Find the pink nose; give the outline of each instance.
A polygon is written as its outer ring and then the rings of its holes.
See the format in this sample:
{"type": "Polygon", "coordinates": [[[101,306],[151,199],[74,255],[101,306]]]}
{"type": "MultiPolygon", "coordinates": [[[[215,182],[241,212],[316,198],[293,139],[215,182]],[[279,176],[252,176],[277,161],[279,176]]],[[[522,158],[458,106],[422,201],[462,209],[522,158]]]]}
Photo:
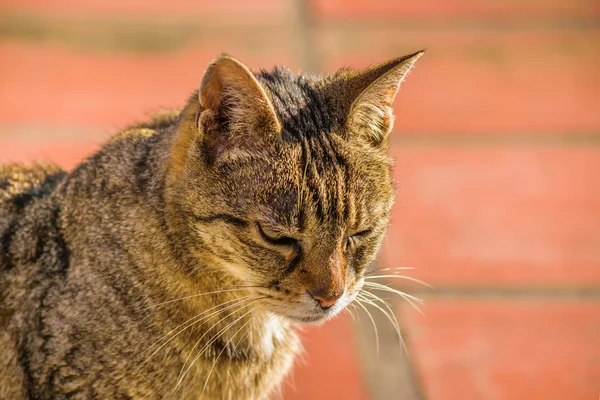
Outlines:
{"type": "Polygon", "coordinates": [[[331,296],[321,295],[321,293],[316,294],[318,293],[313,294],[309,292],[309,293],[314,299],[318,301],[321,307],[325,309],[330,307],[334,305],[336,301],[340,299],[342,297],[343,293],[342,293],[338,295],[331,296]]]}

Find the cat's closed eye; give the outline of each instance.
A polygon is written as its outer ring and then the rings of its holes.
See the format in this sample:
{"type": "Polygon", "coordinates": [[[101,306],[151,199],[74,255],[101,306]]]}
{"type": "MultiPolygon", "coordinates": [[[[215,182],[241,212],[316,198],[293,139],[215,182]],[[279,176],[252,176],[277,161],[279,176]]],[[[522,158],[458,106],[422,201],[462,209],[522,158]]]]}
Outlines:
{"type": "Polygon", "coordinates": [[[263,240],[271,245],[280,246],[299,247],[299,242],[298,240],[288,236],[286,236],[280,232],[274,230],[270,228],[263,224],[256,222],[257,229],[261,236],[263,240]]]}
{"type": "Polygon", "coordinates": [[[359,243],[359,241],[367,237],[372,231],[372,229],[366,229],[353,234],[349,236],[348,235],[347,241],[347,245],[346,243],[347,248],[351,248],[359,243]]]}

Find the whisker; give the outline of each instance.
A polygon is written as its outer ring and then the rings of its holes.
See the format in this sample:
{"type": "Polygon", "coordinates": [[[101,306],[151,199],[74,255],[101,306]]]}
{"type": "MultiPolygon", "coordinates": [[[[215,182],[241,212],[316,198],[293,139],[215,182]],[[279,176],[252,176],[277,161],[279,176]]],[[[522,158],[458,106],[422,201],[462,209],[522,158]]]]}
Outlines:
{"type": "Polygon", "coordinates": [[[415,278],[403,275],[390,274],[388,275],[383,275],[369,276],[364,278],[366,279],[385,278],[389,278],[402,279],[412,281],[423,285],[430,288],[433,288],[433,286],[425,282],[415,278]]]}
{"type": "MultiPolygon", "coordinates": [[[[260,306],[256,306],[251,309],[227,325],[211,338],[202,348],[196,356],[191,362],[186,370],[181,375],[181,372],[175,387],[172,392],[172,394],[176,391],[179,386],[194,364],[204,352],[206,350],[220,337],[230,328],[236,323],[244,317],[259,307],[260,306]]],[[[198,344],[202,339],[212,328],[210,328],[202,336],[191,351],[190,355],[198,344]]],[[[233,312],[227,316],[221,319],[220,321],[213,325],[213,327],[226,318],[233,314],[233,312]]],[[[182,368],[182,372],[187,362],[187,358],[182,368]]],[[[252,302],[241,307],[243,308],[253,303],[252,302]]],[[[253,301],[260,300],[257,299],[253,301]]],[[[189,360],[189,354],[188,357],[189,360]]]]}
{"type": "Polygon", "coordinates": [[[412,300],[421,304],[425,303],[424,302],[423,300],[418,297],[409,294],[401,291],[380,283],[374,282],[366,282],[365,285],[374,288],[379,288],[385,291],[387,291],[391,293],[394,293],[406,298],[410,298],[412,300]]]}
{"type": "Polygon", "coordinates": [[[186,296],[176,299],[171,300],[161,303],[149,306],[142,309],[141,312],[151,308],[155,308],[164,305],[183,300],[207,295],[223,293],[239,291],[245,290],[249,288],[257,288],[260,286],[241,286],[237,287],[231,288],[221,290],[208,292],[192,295],[186,296]]]}
{"type": "MultiPolygon", "coordinates": [[[[227,348],[227,347],[242,329],[246,326],[253,321],[253,317],[249,317],[251,318],[244,324],[243,324],[241,328],[237,330],[227,342],[219,353],[214,361],[205,381],[199,400],[201,400],[205,391],[207,385],[211,375],[219,359],[222,354],[227,348]]],[[[249,328],[244,335],[239,339],[242,340],[250,332],[249,328]]]]}
{"type": "Polygon", "coordinates": [[[378,268],[370,271],[364,274],[364,276],[369,276],[377,272],[381,271],[385,271],[404,270],[414,270],[414,268],[410,267],[396,267],[394,268],[378,268]]]}
{"type": "Polygon", "coordinates": [[[159,351],[176,337],[187,329],[199,322],[218,314],[226,310],[241,304],[255,297],[253,294],[239,299],[234,299],[212,307],[195,316],[180,324],[162,337],[148,348],[146,352],[150,350],[157,345],[171,334],[182,326],[188,324],[170,338],[152,353],[146,359],[140,366],[141,367],[159,351]],[[226,307],[222,308],[202,317],[206,313],[216,308],[222,307],[223,305],[234,302],[234,304],[230,304],[226,307]],[[197,321],[190,322],[195,319],[197,321]]]}
{"type": "Polygon", "coordinates": [[[381,284],[368,282],[364,284],[374,290],[384,291],[397,294],[403,298],[414,308],[422,315],[424,315],[420,309],[413,301],[423,304],[423,300],[419,298],[400,291],[381,284]]]}
{"type": "MultiPolygon", "coordinates": [[[[386,307],[388,312],[395,317],[395,314],[389,305],[382,299],[373,293],[366,291],[362,291],[359,294],[363,300],[379,309],[384,313],[386,313],[386,311],[382,310],[380,306],[374,303],[373,300],[382,303],[383,306],[386,307]],[[367,294],[372,300],[365,297],[367,294]]],[[[394,321],[390,320],[393,326],[399,331],[399,325],[397,319],[394,321]]]]}
{"type": "Polygon", "coordinates": [[[356,321],[355,315],[352,312],[348,307],[347,307],[343,309],[343,312],[347,314],[352,318],[355,323],[356,321]]]}
{"type": "MultiPolygon", "coordinates": [[[[178,383],[182,379],[182,375],[184,371],[185,367],[193,352],[200,343],[204,337],[209,334],[212,329],[220,323],[231,316],[243,309],[249,306],[255,302],[265,297],[257,297],[252,299],[247,303],[241,306],[235,310],[229,313],[220,319],[204,332],[196,342],[194,346],[193,346],[185,360],[181,370],[178,379],[178,383]]],[[[201,352],[207,346],[205,345],[201,350],[201,352]]]]}
{"type": "Polygon", "coordinates": [[[365,291],[360,294],[368,295],[376,301],[382,302],[383,307],[387,308],[385,310],[373,301],[367,299],[362,296],[363,300],[377,308],[384,314],[394,327],[399,338],[399,342],[408,354],[408,350],[405,343],[403,338],[398,320],[395,314],[389,305],[383,300],[373,293],[365,291]]]}
{"type": "Polygon", "coordinates": [[[210,346],[211,345],[215,343],[219,338],[223,334],[232,326],[236,323],[246,315],[260,307],[260,305],[257,305],[240,317],[238,318],[234,321],[229,324],[210,339],[208,343],[206,343],[200,351],[200,353],[206,352],[210,346]]]}
{"type": "Polygon", "coordinates": [[[375,332],[376,347],[376,351],[379,356],[379,337],[378,332],[375,321],[374,320],[372,316],[368,310],[362,303],[359,298],[355,298],[356,303],[364,310],[371,321],[372,324],[375,332]]]}

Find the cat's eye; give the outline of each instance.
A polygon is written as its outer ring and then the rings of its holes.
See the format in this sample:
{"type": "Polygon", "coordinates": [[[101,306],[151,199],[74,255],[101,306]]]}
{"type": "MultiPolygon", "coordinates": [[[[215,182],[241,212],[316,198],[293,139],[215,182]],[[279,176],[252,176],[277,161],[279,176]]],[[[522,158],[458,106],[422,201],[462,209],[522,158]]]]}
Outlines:
{"type": "Polygon", "coordinates": [[[357,244],[358,242],[359,241],[369,235],[372,231],[371,229],[367,229],[367,230],[360,231],[351,235],[347,238],[347,247],[352,247],[352,246],[357,244]]]}
{"type": "Polygon", "coordinates": [[[298,243],[297,239],[292,238],[284,235],[280,232],[278,232],[264,225],[257,223],[257,227],[260,234],[263,239],[267,242],[274,245],[285,245],[289,246],[293,245],[297,245],[298,243]]]}

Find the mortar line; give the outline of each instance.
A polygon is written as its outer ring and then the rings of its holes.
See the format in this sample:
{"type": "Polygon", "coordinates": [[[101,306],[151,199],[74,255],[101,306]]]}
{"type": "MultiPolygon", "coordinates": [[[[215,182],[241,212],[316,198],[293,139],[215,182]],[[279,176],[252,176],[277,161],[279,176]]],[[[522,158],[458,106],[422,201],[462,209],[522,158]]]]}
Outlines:
{"type": "Polygon", "coordinates": [[[508,300],[523,299],[528,299],[563,300],[568,299],[577,301],[588,300],[600,300],[600,285],[597,287],[540,287],[526,286],[520,287],[476,286],[472,287],[456,286],[449,286],[429,288],[422,288],[405,285],[399,286],[394,284],[393,287],[411,294],[419,296],[426,296],[430,298],[458,298],[463,299],[467,298],[482,299],[486,298],[493,299],[504,299],[508,300]]]}
{"type": "Polygon", "coordinates": [[[551,133],[547,134],[543,133],[536,134],[518,133],[494,133],[490,134],[486,133],[477,134],[447,133],[408,133],[392,132],[389,141],[390,145],[415,146],[451,146],[455,147],[468,146],[512,146],[516,145],[523,146],[596,146],[600,145],[600,132],[593,132],[551,133]]]}
{"type": "Polygon", "coordinates": [[[318,58],[315,49],[314,30],[315,24],[315,19],[313,11],[308,0],[293,0],[298,18],[302,47],[302,51],[304,58],[303,68],[305,72],[317,72],[322,67],[318,61],[318,58]]]}
{"type": "MultiPolygon", "coordinates": [[[[387,400],[391,398],[401,398],[405,400],[426,400],[423,394],[422,382],[414,369],[414,362],[417,356],[413,353],[407,354],[399,342],[396,333],[388,319],[378,310],[367,305],[378,328],[380,348],[379,354],[376,352],[373,327],[370,320],[363,310],[357,309],[357,320],[353,327],[356,340],[359,364],[363,383],[367,389],[371,400],[387,400]]],[[[397,302],[393,300],[388,302],[393,311],[397,315],[399,308],[397,302]]],[[[407,329],[400,328],[403,333],[408,333],[407,329]]],[[[405,343],[410,347],[405,336],[405,343]]]]}
{"type": "Polygon", "coordinates": [[[373,17],[328,17],[326,21],[317,18],[317,27],[338,30],[350,30],[354,31],[378,29],[391,30],[416,30],[465,32],[474,31],[509,32],[556,31],[578,31],[586,29],[594,30],[600,28],[600,21],[594,18],[586,17],[572,17],[566,18],[558,17],[549,17],[536,20],[520,21],[516,20],[492,21],[483,17],[458,17],[449,18],[439,17],[426,18],[424,17],[407,19],[394,17],[381,18],[373,17]]]}
{"type": "MultiPolygon", "coordinates": [[[[410,334],[407,336],[403,336],[406,346],[411,352],[406,358],[409,366],[409,372],[418,400],[428,400],[426,394],[425,381],[419,372],[416,364],[417,360],[417,356],[415,353],[416,349],[410,345],[412,338],[410,334]]],[[[409,327],[404,324],[401,313],[405,309],[400,306],[400,301],[395,296],[391,306],[397,316],[401,331],[404,334],[409,332],[409,327]]]]}

